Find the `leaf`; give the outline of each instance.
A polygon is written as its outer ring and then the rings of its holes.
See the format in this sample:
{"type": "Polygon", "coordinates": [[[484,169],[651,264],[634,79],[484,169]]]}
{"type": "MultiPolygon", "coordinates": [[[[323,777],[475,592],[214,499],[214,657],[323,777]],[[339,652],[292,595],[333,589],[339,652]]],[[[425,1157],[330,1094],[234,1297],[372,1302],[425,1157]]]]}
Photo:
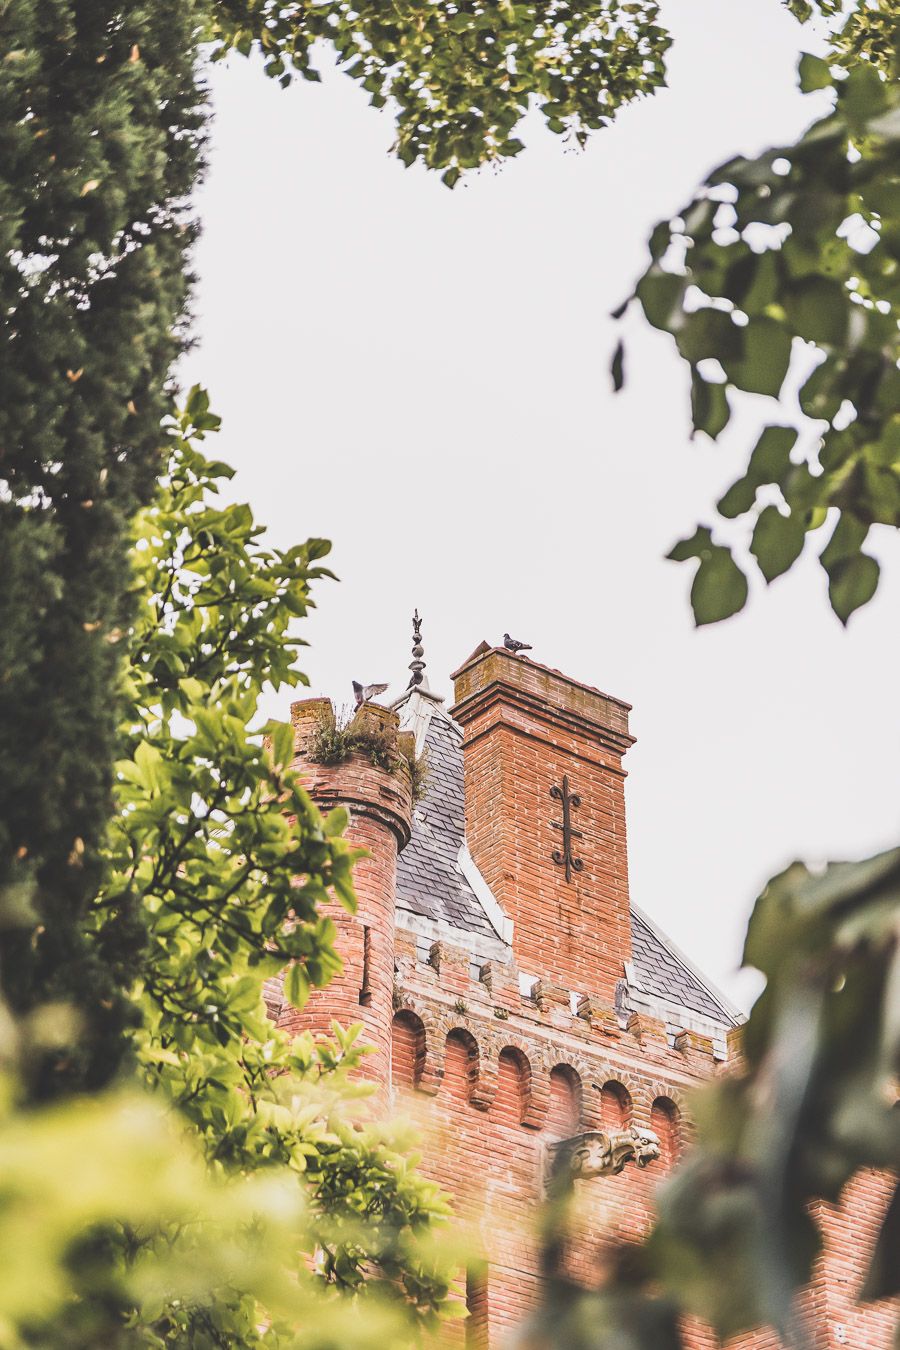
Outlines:
{"type": "Polygon", "coordinates": [[[736,358],[741,354],[743,332],[733,321],[730,314],[708,307],[687,315],[678,325],[676,339],[679,351],[684,358],[694,364],[706,358],[717,358],[726,366],[728,358],[736,358]]]}
{"type": "Polygon", "coordinates": [[[732,362],[723,357],[722,363],[732,382],[748,392],[778,397],[790,362],[791,352],[791,337],[788,331],[771,319],[753,319],[744,331],[743,353],[740,361],[732,362]]]}
{"type": "Polygon", "coordinates": [[[294,733],[293,726],[289,723],[271,721],[267,730],[271,739],[272,755],[272,762],[278,768],[286,767],[291,763],[294,753],[294,733]]]}
{"type": "Polygon", "coordinates": [[[614,392],[620,391],[624,384],[624,343],[620,340],[615,349],[611,364],[611,373],[614,392]]]}
{"type": "Polygon", "coordinates": [[[210,411],[210,401],[208,393],[201,385],[195,384],[189,392],[183,410],[194,426],[198,426],[203,417],[210,411]]]}
{"type": "Polygon", "coordinates": [[[805,538],[804,526],[792,515],[783,515],[775,505],[769,505],[761,512],[754,530],[750,547],[768,584],[789,569],[802,551],[805,538]]]}
{"type": "Polygon", "coordinates": [[[869,527],[850,513],[845,510],[840,516],[829,540],[820,556],[820,561],[825,570],[830,572],[840,561],[851,557],[859,552],[867,536],[869,527]]]}
{"type": "Polygon", "coordinates": [[[887,103],[888,91],[876,68],[867,62],[856,62],[849,76],[839,89],[839,95],[841,111],[846,115],[852,126],[859,128],[883,110],[887,103]]]}
{"type": "Polygon", "coordinates": [[[733,483],[717,504],[720,514],[727,519],[732,519],[750,510],[755,503],[757,484],[749,473],[733,483]]]}
{"type": "Polygon", "coordinates": [[[708,527],[698,526],[693,536],[675,544],[667,555],[668,560],[680,562],[689,560],[693,558],[705,556],[713,547],[711,533],[708,527]]]}
{"type": "Polygon", "coordinates": [[[753,450],[745,476],[735,482],[718,502],[719,513],[730,519],[749,511],[755,502],[757,488],[768,483],[783,483],[791,468],[790,451],[797,438],[797,431],[791,427],[774,425],[765,428],[753,450]]]}
{"type": "Polygon", "coordinates": [[[134,761],[138,771],[137,779],[150,793],[154,794],[160,791],[162,779],[161,773],[163,761],[161,751],[143,739],[137,746],[134,755],[134,761]]]}
{"type": "Polygon", "coordinates": [[[790,452],[797,440],[798,432],[794,427],[778,425],[770,425],[762,432],[752,453],[748,469],[757,483],[779,482],[790,467],[790,452]]]}
{"type": "Polygon", "coordinates": [[[337,806],[332,809],[323,821],[323,833],[329,838],[341,836],[346,830],[349,823],[349,814],[346,808],[342,806],[337,806]]]}
{"type": "Polygon", "coordinates": [[[304,1007],[309,997],[310,987],[306,970],[301,963],[295,961],[288,969],[285,977],[284,986],[285,997],[292,1006],[300,1010],[304,1007]]]}
{"type": "Polygon", "coordinates": [[[782,302],[790,324],[799,336],[812,342],[835,346],[844,342],[848,329],[850,298],[843,285],[835,280],[824,277],[812,277],[796,283],[783,294],[782,302]]]}
{"type": "Polygon", "coordinates": [[[715,440],[728,423],[730,418],[730,409],[727,398],[726,385],[722,383],[713,383],[706,381],[695,371],[692,377],[692,420],[695,431],[702,431],[715,440]]]}
{"type": "Polygon", "coordinates": [[[843,511],[819,560],[829,577],[829,596],[833,610],[845,625],[853,612],[871,599],[877,588],[880,572],[879,565],[875,559],[860,552],[870,527],[847,511],[843,511]]]}
{"type": "Polygon", "coordinates": [[[654,326],[661,329],[668,329],[674,311],[681,301],[687,283],[685,277],[665,272],[654,266],[641,279],[636,289],[636,294],[643,308],[647,319],[654,326]]]}
{"type": "Polygon", "coordinates": [[[798,67],[799,79],[799,87],[804,94],[833,85],[834,81],[827,61],[810,53],[804,53],[801,57],[798,67]]]}
{"type": "Polygon", "coordinates": [[[723,546],[716,546],[707,557],[702,558],[691,589],[691,602],[696,624],[700,626],[727,618],[740,610],[746,602],[748,591],[747,579],[732,558],[730,550],[723,546]]]}
{"type": "Polygon", "coordinates": [[[867,554],[859,553],[858,555],[840,560],[829,573],[829,597],[833,610],[845,626],[853,612],[865,604],[873,597],[878,585],[880,570],[878,562],[867,554]]]}

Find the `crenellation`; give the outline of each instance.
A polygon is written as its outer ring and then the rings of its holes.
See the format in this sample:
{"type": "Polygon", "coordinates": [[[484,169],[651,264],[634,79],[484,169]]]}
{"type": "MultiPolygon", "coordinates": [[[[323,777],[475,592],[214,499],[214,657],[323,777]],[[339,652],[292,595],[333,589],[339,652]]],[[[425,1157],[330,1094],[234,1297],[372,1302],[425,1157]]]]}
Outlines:
{"type": "Polygon", "coordinates": [[[688,1059],[701,1057],[713,1061],[715,1057],[715,1049],[712,1036],[705,1036],[696,1030],[683,1030],[675,1032],[673,1048],[679,1053],[685,1055],[688,1059]]]}

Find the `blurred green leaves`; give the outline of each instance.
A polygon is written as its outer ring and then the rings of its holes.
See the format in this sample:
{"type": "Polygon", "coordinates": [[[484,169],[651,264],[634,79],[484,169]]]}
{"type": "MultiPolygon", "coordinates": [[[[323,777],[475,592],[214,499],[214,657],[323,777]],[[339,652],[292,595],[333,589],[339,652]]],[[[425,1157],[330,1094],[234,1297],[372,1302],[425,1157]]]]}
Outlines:
{"type": "MultiPolygon", "coordinates": [[[[786,1345],[809,1346],[822,1334],[816,1304],[799,1297],[810,1284],[822,1245],[821,1204],[839,1204],[847,1184],[870,1169],[879,1172],[890,1200],[882,1216],[868,1210],[867,1218],[879,1229],[862,1288],[852,1291],[861,1300],[891,1297],[898,1291],[897,1242],[900,1229],[900,1114],[896,1105],[900,1055],[900,848],[859,862],[834,864],[815,870],[797,862],[770,881],[757,901],[749,927],[743,961],[764,973],[766,986],[740,1033],[740,1054],[730,1072],[695,1090],[690,1101],[695,1134],[687,1156],[656,1192],[657,1221],[644,1245],[603,1250],[607,1282],[601,1293],[586,1294],[557,1274],[548,1283],[546,1303],[530,1326],[528,1344],[539,1350],[660,1350],[661,1346],[681,1347],[685,1316],[703,1319],[723,1341],[762,1326],[774,1327],[786,1345]]],[[[568,1214],[548,1205],[545,1212],[544,1259],[549,1268],[566,1243],[568,1214]]]]}
{"type": "MultiPolygon", "coordinates": [[[[900,903],[900,849],[857,863],[833,864],[817,874],[797,863],[771,881],[758,901],[747,934],[744,962],[764,972],[768,982],[743,1031],[744,1073],[702,1089],[694,1102],[699,1137],[692,1157],[661,1193],[659,1224],[651,1245],[658,1269],[690,1310],[709,1319],[724,1337],[766,1321],[787,1332],[796,1316],[795,1295],[809,1279],[821,1239],[809,1209],[816,1200],[837,1201],[845,1184],[862,1168],[895,1169],[900,1165],[900,1118],[892,1102],[900,1061],[900,1002],[897,975],[900,903]]],[[[894,1209],[884,1219],[885,1234],[874,1256],[867,1297],[887,1294],[895,1277],[886,1264],[897,1222],[894,1209]]]]}
{"type": "MultiPolygon", "coordinates": [[[[73,1297],[90,1296],[99,1269],[74,1256],[102,1234],[120,1259],[107,1263],[103,1276],[105,1298],[138,1305],[156,1302],[163,1287],[169,1300],[209,1299],[209,1284],[247,1289],[258,1285],[278,1294],[285,1304],[294,1300],[282,1261],[302,1231],[302,1197],[283,1174],[222,1187],[208,1171],[202,1156],[165,1112],[144,1095],[122,1091],[71,1101],[31,1115],[0,1113],[0,1167],[4,1180],[0,1219],[0,1242],[4,1255],[0,1292],[0,1330],[4,1345],[18,1345],[17,1327],[49,1327],[73,1297]],[[276,1260],[266,1270],[264,1252],[248,1243],[244,1232],[254,1227],[276,1260]],[[198,1248],[197,1225],[205,1229],[205,1252],[198,1248]]],[[[80,1312],[69,1308],[73,1331],[80,1312]]]]}

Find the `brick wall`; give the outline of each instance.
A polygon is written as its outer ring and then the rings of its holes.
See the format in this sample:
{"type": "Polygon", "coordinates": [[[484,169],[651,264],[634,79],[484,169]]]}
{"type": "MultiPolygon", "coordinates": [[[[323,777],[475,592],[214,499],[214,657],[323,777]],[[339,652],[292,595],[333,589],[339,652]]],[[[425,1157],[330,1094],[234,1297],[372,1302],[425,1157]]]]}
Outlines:
{"type": "MultiPolygon", "coordinates": [[[[663,1024],[634,1018],[629,1031],[619,1027],[611,1008],[595,1008],[593,1017],[576,1017],[567,999],[528,1000],[520,995],[514,971],[493,965],[491,987],[469,974],[462,998],[458,979],[449,990],[444,985],[443,970],[460,971],[465,964],[441,944],[439,967],[416,960],[414,935],[398,930],[396,951],[399,968],[393,1066],[393,1106],[417,1118],[426,1138],[424,1169],[450,1191],[462,1221],[471,1224],[471,1248],[488,1256],[490,1268],[479,1292],[479,1309],[492,1348],[498,1346],[540,1298],[535,1221],[542,1196],[546,1146],[553,1140],[606,1123],[646,1125],[660,1116],[660,1102],[683,1106],[685,1090],[703,1075],[695,1055],[669,1049],[663,1024]],[[415,1026],[420,1050],[412,1056],[410,1026],[415,1026]]],[[[568,1269],[589,1284],[602,1277],[604,1246],[610,1238],[635,1239],[651,1223],[653,1187],[670,1165],[663,1160],[640,1172],[630,1166],[618,1177],[577,1184],[579,1238],[569,1255],[568,1269]]],[[[710,1053],[704,1072],[714,1070],[710,1053]]]]}
{"type": "MultiPolygon", "coordinates": [[[[603,1282],[612,1244],[640,1240],[653,1222],[653,1192],[691,1142],[687,1093],[722,1067],[683,1036],[673,1049],[660,1023],[634,1017],[613,1038],[606,1018],[562,1020],[558,1012],[521,998],[513,1012],[483,982],[472,980],[462,1000],[457,983],[447,992],[435,967],[415,962],[413,936],[400,930],[396,938],[403,974],[396,992],[401,1006],[394,1019],[392,1108],[417,1119],[425,1141],[424,1170],[450,1192],[460,1221],[469,1226],[471,1250],[488,1257],[488,1271],[479,1276],[470,1344],[484,1350],[502,1347],[541,1297],[534,1224],[543,1192],[545,1148],[549,1142],[585,1129],[646,1125],[660,1134],[661,1158],[641,1171],[629,1164],[620,1175],[575,1183],[573,1237],[563,1258],[565,1271],[588,1287],[603,1282]]],[[[835,1350],[842,1344],[863,1350],[890,1350],[899,1309],[895,1302],[859,1308],[854,1301],[891,1188],[888,1178],[869,1172],[856,1177],[839,1206],[821,1206],[817,1214],[827,1245],[802,1308],[814,1333],[808,1350],[835,1350]]],[[[781,1342],[769,1329],[762,1329],[729,1342],[727,1350],[780,1350],[781,1342]]],[[[716,1350],[716,1337],[696,1320],[685,1320],[684,1333],[687,1350],[716,1350]]],[[[448,1335],[448,1346],[467,1343],[458,1328],[448,1335]]]]}

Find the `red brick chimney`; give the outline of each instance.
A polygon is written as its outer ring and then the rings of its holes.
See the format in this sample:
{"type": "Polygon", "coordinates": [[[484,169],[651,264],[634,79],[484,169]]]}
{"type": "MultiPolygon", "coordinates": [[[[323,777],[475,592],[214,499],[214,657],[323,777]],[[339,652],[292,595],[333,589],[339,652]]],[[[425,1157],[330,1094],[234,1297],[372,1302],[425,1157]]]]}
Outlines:
{"type": "MultiPolygon", "coordinates": [[[[330,918],[337,928],[336,947],[344,966],[323,990],[313,990],[303,1011],[285,1006],[278,1022],[290,1030],[329,1034],[332,1019],[344,1027],[363,1020],[366,1040],[375,1050],[364,1060],[363,1075],[386,1088],[390,1079],[390,1051],[393,1010],[396,864],[398,853],[410,839],[412,805],[410,773],[401,755],[394,772],[374,764],[366,753],[354,752],[346,761],[330,766],[310,761],[306,752],[310,738],[323,718],[335,722],[330,699],[306,699],[291,704],[297,758],[293,766],[324,814],[340,804],[348,809],[350,821],[345,838],[369,853],[354,865],[353,880],[359,908],[352,916],[338,903],[319,906],[321,916],[330,918]]],[[[398,732],[398,714],[369,703],[357,712],[354,723],[371,731],[398,734],[398,744],[413,749],[413,738],[398,732]]]]}
{"type": "Polygon", "coordinates": [[[514,923],[513,952],[520,970],[611,1004],[625,963],[631,959],[630,922],[622,757],[634,740],[628,731],[629,705],[521,656],[482,645],[454,675],[456,705],[451,711],[463,729],[466,832],[470,852],[494,896],[514,923]]]}

